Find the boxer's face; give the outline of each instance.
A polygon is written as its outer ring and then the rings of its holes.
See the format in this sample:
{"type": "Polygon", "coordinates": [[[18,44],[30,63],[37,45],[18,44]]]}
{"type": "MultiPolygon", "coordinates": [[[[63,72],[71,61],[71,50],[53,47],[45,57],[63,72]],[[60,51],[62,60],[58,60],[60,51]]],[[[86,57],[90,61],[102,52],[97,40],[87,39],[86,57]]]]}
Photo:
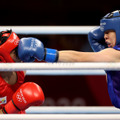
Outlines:
{"type": "Polygon", "coordinates": [[[109,48],[111,48],[115,46],[116,44],[116,35],[115,31],[111,30],[107,30],[104,34],[104,37],[105,41],[109,48]]]}
{"type": "Polygon", "coordinates": [[[16,50],[13,50],[10,54],[11,58],[16,62],[21,62],[21,61],[18,57],[16,53],[16,50]]]}

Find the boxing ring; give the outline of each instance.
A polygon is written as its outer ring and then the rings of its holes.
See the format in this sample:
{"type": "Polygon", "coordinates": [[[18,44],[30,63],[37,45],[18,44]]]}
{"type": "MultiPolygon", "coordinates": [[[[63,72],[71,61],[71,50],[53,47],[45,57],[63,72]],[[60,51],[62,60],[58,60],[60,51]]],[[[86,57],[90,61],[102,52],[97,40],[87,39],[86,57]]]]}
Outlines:
{"type": "MultiPolygon", "coordinates": [[[[40,106],[42,107],[31,107],[26,110],[27,114],[23,115],[18,115],[12,114],[6,115],[4,114],[0,115],[0,120],[120,120],[120,110],[114,107],[100,107],[96,106],[84,107],[46,107],[40,106]]],[[[0,66],[0,71],[16,71],[25,70],[27,71],[27,75],[105,75],[104,69],[105,70],[120,70],[120,63],[94,63],[96,62],[89,63],[83,62],[81,63],[78,62],[74,63],[1,63],[0,66]]],[[[94,28],[96,26],[48,26],[50,27],[44,26],[0,26],[0,31],[2,30],[11,29],[18,34],[76,34],[87,34],[90,30],[94,28]]]]}

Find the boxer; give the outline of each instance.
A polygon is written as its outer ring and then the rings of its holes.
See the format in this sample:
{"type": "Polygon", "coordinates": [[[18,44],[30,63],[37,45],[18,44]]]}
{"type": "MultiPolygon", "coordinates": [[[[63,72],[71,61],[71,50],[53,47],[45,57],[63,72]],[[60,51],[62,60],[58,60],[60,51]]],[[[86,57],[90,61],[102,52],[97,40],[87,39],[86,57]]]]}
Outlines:
{"type": "MultiPolygon", "coordinates": [[[[16,113],[18,114],[25,113],[25,111],[29,106],[36,105],[41,105],[44,101],[44,94],[40,86],[39,86],[34,83],[24,83],[25,71],[16,71],[8,72],[2,71],[4,72],[0,72],[0,113],[16,113]],[[38,96],[34,96],[35,93],[38,96]],[[30,93],[32,94],[27,94],[30,93]],[[32,87],[32,91],[31,89],[32,87]]],[[[0,62],[2,63],[6,63],[11,62],[9,63],[20,62],[22,61],[18,58],[18,45],[20,40],[18,36],[11,30],[7,30],[9,31],[2,31],[0,34],[0,62]]]]}

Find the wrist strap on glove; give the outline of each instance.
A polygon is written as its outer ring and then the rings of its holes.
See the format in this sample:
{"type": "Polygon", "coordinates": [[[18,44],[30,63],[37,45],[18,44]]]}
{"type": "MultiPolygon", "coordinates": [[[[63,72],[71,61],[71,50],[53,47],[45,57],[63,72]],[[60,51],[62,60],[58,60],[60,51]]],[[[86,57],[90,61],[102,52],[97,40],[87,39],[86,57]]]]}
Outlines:
{"type": "Polygon", "coordinates": [[[47,62],[57,62],[58,60],[59,53],[58,52],[56,49],[53,49],[45,48],[45,55],[44,60],[47,62]]]}

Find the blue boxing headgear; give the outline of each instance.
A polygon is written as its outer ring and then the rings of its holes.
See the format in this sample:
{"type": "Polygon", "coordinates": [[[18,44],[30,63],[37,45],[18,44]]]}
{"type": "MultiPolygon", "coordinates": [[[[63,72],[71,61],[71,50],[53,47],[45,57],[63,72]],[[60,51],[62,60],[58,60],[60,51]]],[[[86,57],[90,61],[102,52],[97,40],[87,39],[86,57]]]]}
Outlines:
{"type": "Polygon", "coordinates": [[[114,30],[116,33],[116,45],[120,45],[120,10],[117,10],[111,13],[109,13],[103,17],[100,21],[100,30],[104,32],[107,30],[114,30]]]}

